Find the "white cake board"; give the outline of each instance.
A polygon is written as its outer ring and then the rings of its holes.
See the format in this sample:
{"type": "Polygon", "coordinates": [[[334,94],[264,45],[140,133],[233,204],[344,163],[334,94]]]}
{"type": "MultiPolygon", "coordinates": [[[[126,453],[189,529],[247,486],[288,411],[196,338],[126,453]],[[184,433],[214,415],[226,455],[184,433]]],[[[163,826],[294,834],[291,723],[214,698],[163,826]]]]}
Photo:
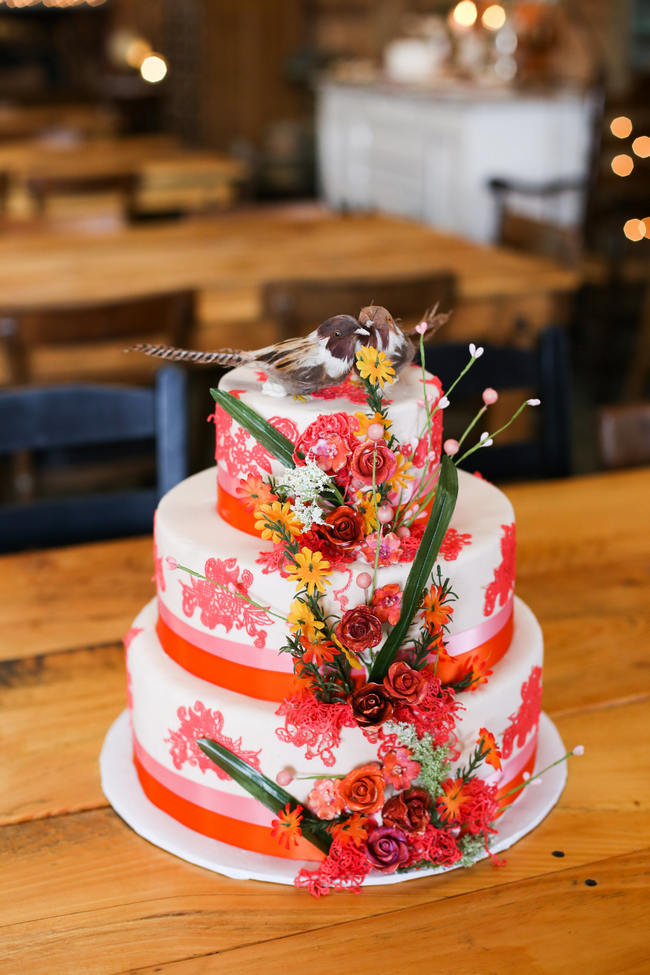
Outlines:
{"type": "MultiPolygon", "coordinates": [[[[100,756],[101,780],[104,794],[120,817],[141,836],[162,849],[192,863],[235,879],[249,879],[291,885],[300,868],[315,869],[318,863],[286,859],[245,851],[204,836],[182,825],[151,803],[142,790],[132,759],[131,735],[128,712],[124,711],[109,729],[100,756]]],[[[539,781],[542,784],[526,787],[519,798],[498,820],[498,832],[490,848],[493,853],[498,853],[508,848],[533,829],[543,820],[558,800],[563,790],[567,778],[566,762],[549,770],[539,781]]],[[[566,750],[554,724],[546,714],[541,713],[535,773],[565,754],[566,750]]],[[[457,868],[453,866],[424,868],[405,873],[383,874],[373,870],[366,878],[363,885],[393,884],[457,868]]]]}

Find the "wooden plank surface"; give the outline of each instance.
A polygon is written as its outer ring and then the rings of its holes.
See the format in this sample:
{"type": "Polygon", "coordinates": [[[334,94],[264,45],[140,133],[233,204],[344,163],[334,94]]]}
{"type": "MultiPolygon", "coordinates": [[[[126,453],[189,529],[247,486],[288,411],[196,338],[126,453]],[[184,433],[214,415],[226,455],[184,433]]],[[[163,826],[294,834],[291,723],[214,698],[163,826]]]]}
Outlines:
{"type": "Polygon", "coordinates": [[[648,548],[643,516],[650,486],[650,470],[508,488],[516,512],[519,538],[517,588],[541,619],[546,645],[544,703],[568,747],[583,743],[586,755],[571,760],[567,786],[558,805],[539,827],[508,851],[503,867],[486,863],[440,876],[316,901],[292,888],[227,880],[170,856],[137,837],[107,806],[100,789],[97,756],[107,727],[124,705],[123,653],[117,641],[151,591],[150,537],[0,558],[2,655],[0,682],[4,722],[0,830],[0,972],[73,973],[280,973],[299,958],[301,967],[318,975],[363,959],[364,969],[392,975],[399,970],[469,973],[645,972],[650,834],[650,761],[646,730],[650,703],[648,672],[648,548]]]}

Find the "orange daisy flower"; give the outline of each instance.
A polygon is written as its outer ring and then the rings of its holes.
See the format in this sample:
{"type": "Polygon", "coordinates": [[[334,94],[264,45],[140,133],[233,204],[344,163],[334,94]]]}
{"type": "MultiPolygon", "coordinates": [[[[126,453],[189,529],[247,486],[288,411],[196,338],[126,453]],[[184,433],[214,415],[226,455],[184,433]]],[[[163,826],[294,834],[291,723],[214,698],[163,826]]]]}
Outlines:
{"type": "Polygon", "coordinates": [[[427,594],[422,605],[422,614],[425,621],[435,630],[441,630],[449,621],[453,613],[453,608],[447,603],[442,603],[442,588],[434,585],[427,594]]]}
{"type": "Polygon", "coordinates": [[[277,500],[270,503],[264,503],[255,509],[255,517],[259,520],[255,521],[255,528],[260,532],[263,539],[269,539],[275,544],[284,540],[281,527],[285,529],[292,539],[301,533],[303,527],[292,510],[289,502],[282,503],[277,500]]]}
{"type": "Polygon", "coordinates": [[[463,778],[459,778],[454,780],[450,779],[441,784],[444,795],[437,797],[436,803],[440,817],[444,823],[454,823],[460,821],[462,807],[469,801],[469,797],[466,793],[463,778]]]}
{"type": "Polygon", "coordinates": [[[501,770],[501,755],[493,734],[483,727],[479,731],[479,736],[476,743],[479,744],[484,755],[484,760],[496,770],[501,770]]]}
{"type": "Polygon", "coordinates": [[[247,510],[252,511],[264,504],[269,504],[277,500],[277,496],[272,492],[269,486],[260,478],[250,474],[246,480],[240,480],[240,484],[236,489],[237,496],[241,499],[247,510]]]}
{"type": "Polygon", "coordinates": [[[304,640],[301,642],[305,649],[302,659],[306,662],[312,662],[319,666],[332,661],[338,652],[337,648],[330,641],[325,641],[321,643],[315,643],[304,640]]]}
{"type": "Polygon", "coordinates": [[[397,466],[393,477],[387,482],[391,490],[397,492],[408,487],[408,482],[413,480],[413,476],[410,472],[412,466],[410,460],[400,453],[396,453],[397,466]]]}
{"type": "Polygon", "coordinates": [[[386,354],[382,351],[369,346],[363,346],[358,351],[356,357],[356,367],[362,379],[367,379],[373,386],[379,384],[383,389],[385,383],[393,384],[395,377],[395,371],[392,366],[391,360],[387,358],[386,354]]]}
{"type": "Polygon", "coordinates": [[[380,424],[384,429],[385,434],[390,427],[392,422],[389,418],[383,417],[381,413],[377,412],[371,417],[361,412],[356,412],[354,415],[358,422],[358,427],[354,432],[357,437],[364,441],[368,439],[367,432],[370,425],[375,424],[380,424]]]}
{"type": "Polygon", "coordinates": [[[279,844],[284,846],[288,850],[296,846],[301,835],[300,823],[304,809],[301,805],[292,810],[288,801],[286,805],[278,814],[278,818],[272,820],[271,835],[278,840],[279,844]]]}
{"type": "Polygon", "coordinates": [[[324,592],[325,587],[324,578],[331,574],[330,564],[319,551],[314,552],[307,547],[303,547],[300,552],[293,556],[295,565],[288,565],[288,578],[298,583],[300,587],[306,587],[309,595],[313,595],[314,591],[324,592]]]}
{"type": "Polygon", "coordinates": [[[287,619],[291,632],[295,635],[299,633],[305,640],[311,643],[316,642],[321,635],[318,631],[324,629],[325,623],[317,619],[308,605],[300,600],[297,599],[292,602],[287,619]]]}
{"type": "Polygon", "coordinates": [[[367,817],[355,812],[351,817],[333,826],[331,831],[333,838],[337,840],[344,845],[351,843],[358,847],[367,839],[368,833],[366,826],[368,821],[367,817]]]}

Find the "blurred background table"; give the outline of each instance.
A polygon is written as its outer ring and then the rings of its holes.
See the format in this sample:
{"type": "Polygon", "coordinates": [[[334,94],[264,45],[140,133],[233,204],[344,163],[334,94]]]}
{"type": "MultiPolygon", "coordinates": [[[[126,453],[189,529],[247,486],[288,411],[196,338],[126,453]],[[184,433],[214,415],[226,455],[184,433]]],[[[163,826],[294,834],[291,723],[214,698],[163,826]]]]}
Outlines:
{"type": "MultiPolygon", "coordinates": [[[[130,227],[102,235],[32,230],[0,237],[0,311],[6,316],[13,307],[80,303],[179,288],[194,288],[199,294],[198,328],[191,341],[200,350],[227,346],[254,348],[279,339],[276,325],[261,319],[261,287],[267,280],[309,278],[334,280],[365,276],[375,279],[445,271],[455,275],[457,300],[453,315],[445,330],[445,339],[502,343],[531,341],[545,325],[566,321],[570,297],[579,282],[576,273],[545,258],[478,244],[402,219],[379,215],[340,215],[315,205],[288,207],[252,207],[232,213],[180,222],[130,227]]],[[[48,381],[98,372],[126,376],[143,365],[136,357],[124,357],[121,344],[83,349],[75,359],[74,349],[45,354],[38,368],[39,378],[48,381]]]]}
{"type": "Polygon", "coordinates": [[[29,180],[39,177],[64,178],[72,181],[88,177],[132,173],[138,181],[134,204],[134,215],[176,212],[191,212],[232,205],[248,175],[246,165],[222,152],[185,148],[178,139],[170,135],[158,134],[86,139],[73,135],[62,137],[55,134],[49,137],[0,143],[0,171],[8,175],[6,211],[9,217],[26,218],[32,216],[34,208],[28,190],[29,180]]]}
{"type": "Polygon", "coordinates": [[[585,757],[571,760],[567,788],[549,818],[508,852],[505,865],[496,869],[488,862],[441,876],[316,901],[292,888],[228,880],[172,857],[136,836],[108,807],[100,788],[98,758],[105,731],[126,704],[122,638],[139,608],[153,595],[151,537],[13,555],[0,559],[0,681],[4,719],[0,845],[2,849],[0,969],[7,972],[108,973],[283,973],[294,956],[315,975],[348,965],[351,955],[367,954],[377,975],[392,975],[399,969],[421,971],[435,944],[435,970],[440,973],[485,971],[488,950],[490,969],[504,974],[573,972],[578,965],[594,975],[647,971],[647,872],[650,861],[650,758],[645,730],[650,692],[647,534],[640,522],[650,489],[650,468],[637,471],[510,487],[519,535],[517,591],[537,613],[545,635],[544,705],[569,747],[584,743],[585,757]]]}

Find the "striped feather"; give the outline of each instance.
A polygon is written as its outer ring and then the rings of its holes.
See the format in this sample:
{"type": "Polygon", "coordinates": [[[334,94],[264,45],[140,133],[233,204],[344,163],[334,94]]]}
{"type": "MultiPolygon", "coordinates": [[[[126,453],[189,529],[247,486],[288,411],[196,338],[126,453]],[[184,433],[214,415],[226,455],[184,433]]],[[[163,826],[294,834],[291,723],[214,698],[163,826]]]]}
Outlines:
{"type": "Polygon", "coordinates": [[[253,353],[232,349],[224,349],[208,352],[203,351],[182,349],[164,345],[156,345],[144,343],[139,343],[131,347],[129,351],[138,351],[150,356],[176,362],[186,362],[196,364],[210,364],[234,367],[240,364],[251,361],[253,357],[253,353]]]}

